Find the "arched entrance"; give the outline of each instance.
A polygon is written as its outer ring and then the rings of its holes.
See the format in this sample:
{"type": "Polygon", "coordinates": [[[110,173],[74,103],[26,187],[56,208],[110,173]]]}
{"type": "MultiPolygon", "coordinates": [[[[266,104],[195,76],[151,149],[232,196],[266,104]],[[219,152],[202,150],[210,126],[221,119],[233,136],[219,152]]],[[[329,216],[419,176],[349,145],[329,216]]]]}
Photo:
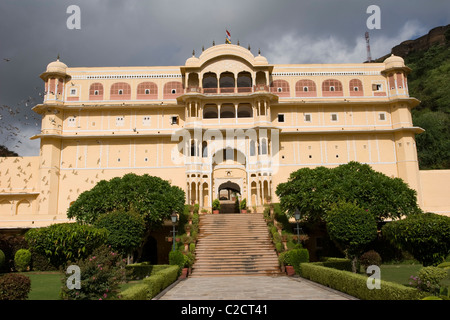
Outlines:
{"type": "Polygon", "coordinates": [[[239,213],[239,203],[241,196],[241,188],[238,183],[228,180],[228,181],[221,183],[218,188],[218,198],[220,201],[221,206],[220,213],[239,213]]]}

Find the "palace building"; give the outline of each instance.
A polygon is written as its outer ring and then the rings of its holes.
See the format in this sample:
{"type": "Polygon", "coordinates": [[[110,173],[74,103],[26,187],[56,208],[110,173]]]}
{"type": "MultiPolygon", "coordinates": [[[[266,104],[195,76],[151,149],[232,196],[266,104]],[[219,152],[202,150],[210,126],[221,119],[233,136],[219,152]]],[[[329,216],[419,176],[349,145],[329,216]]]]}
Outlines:
{"type": "Polygon", "coordinates": [[[92,188],[100,181],[132,173],[158,176],[184,189],[187,203],[195,203],[210,211],[214,198],[227,199],[235,195],[247,199],[248,207],[260,210],[267,201],[278,202],[275,191],[278,184],[287,181],[291,172],[306,167],[326,166],[331,167],[353,161],[370,164],[374,169],[392,177],[400,177],[418,193],[419,204],[424,210],[450,214],[448,191],[449,170],[419,172],[415,140],[415,135],[424,131],[412,124],[411,111],[420,102],[408,94],[407,76],[410,70],[399,56],[391,56],[381,63],[329,64],[271,64],[260,54],[255,55],[248,49],[238,45],[224,44],[213,46],[187,59],[183,66],[126,67],[70,67],[58,60],[50,63],[41,75],[46,94],[43,102],[32,109],[42,117],[41,132],[30,139],[40,139],[40,155],[35,157],[0,158],[0,228],[31,228],[67,221],[66,211],[81,193],[92,188]]]}

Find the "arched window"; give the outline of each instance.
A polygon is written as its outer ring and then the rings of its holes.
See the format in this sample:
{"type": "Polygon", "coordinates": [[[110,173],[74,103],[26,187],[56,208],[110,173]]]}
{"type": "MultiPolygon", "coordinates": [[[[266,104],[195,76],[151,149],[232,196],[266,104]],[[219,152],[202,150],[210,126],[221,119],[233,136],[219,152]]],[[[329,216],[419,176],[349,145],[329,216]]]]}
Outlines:
{"type": "Polygon", "coordinates": [[[256,154],[256,144],[254,140],[250,140],[250,156],[255,156],[256,154]]]}
{"type": "Polygon", "coordinates": [[[205,105],[203,109],[203,119],[217,119],[218,117],[218,109],[217,105],[205,105]]]}
{"type": "Polygon", "coordinates": [[[152,82],[141,82],[137,87],[137,99],[157,99],[157,97],[158,89],[156,84],[152,82]]]}
{"type": "Polygon", "coordinates": [[[235,82],[234,74],[230,72],[223,72],[220,76],[219,85],[221,94],[222,93],[232,93],[234,92],[235,82]]]}
{"type": "Polygon", "coordinates": [[[239,92],[243,93],[247,92],[251,92],[252,90],[252,78],[250,73],[245,71],[238,73],[237,83],[238,91],[239,92]]]}
{"type": "Polygon", "coordinates": [[[163,90],[164,95],[164,99],[175,99],[179,96],[183,94],[183,87],[181,82],[179,81],[173,81],[166,83],[164,86],[164,92],[163,90]]]}
{"type": "Polygon", "coordinates": [[[350,95],[353,96],[362,96],[364,95],[362,81],[358,79],[352,79],[351,81],[350,79],[349,85],[350,95]]]}
{"type": "Polygon", "coordinates": [[[322,95],[325,96],[343,96],[343,89],[342,84],[339,80],[333,79],[328,79],[322,82],[322,95]]]}
{"type": "Polygon", "coordinates": [[[280,80],[275,80],[271,83],[270,88],[270,92],[274,93],[281,97],[286,97],[290,96],[290,92],[289,83],[285,80],[278,79],[280,80]]]}
{"type": "Polygon", "coordinates": [[[260,154],[263,155],[267,154],[267,139],[262,137],[261,142],[260,154]]]}
{"type": "Polygon", "coordinates": [[[208,72],[203,75],[202,84],[204,94],[205,93],[217,93],[218,83],[217,76],[216,74],[212,72],[208,72]]]}
{"type": "Polygon", "coordinates": [[[104,91],[103,86],[101,83],[94,83],[90,85],[89,94],[89,100],[103,100],[103,95],[104,91]]]}
{"type": "Polygon", "coordinates": [[[115,83],[111,86],[110,93],[110,99],[113,100],[129,100],[131,97],[131,87],[128,83],[122,82],[117,82],[119,83],[115,83]]]}
{"type": "Polygon", "coordinates": [[[249,118],[253,117],[253,110],[251,105],[249,104],[239,104],[238,109],[238,118],[249,118]]]}
{"type": "Polygon", "coordinates": [[[235,109],[234,105],[230,104],[222,104],[220,110],[220,118],[235,118],[235,109]]]}
{"type": "Polygon", "coordinates": [[[311,80],[304,79],[302,80],[297,81],[295,87],[296,97],[313,97],[317,96],[317,91],[315,82],[311,80]]]}
{"type": "Polygon", "coordinates": [[[207,141],[203,141],[202,144],[202,157],[204,158],[208,157],[208,145],[207,141]]]}

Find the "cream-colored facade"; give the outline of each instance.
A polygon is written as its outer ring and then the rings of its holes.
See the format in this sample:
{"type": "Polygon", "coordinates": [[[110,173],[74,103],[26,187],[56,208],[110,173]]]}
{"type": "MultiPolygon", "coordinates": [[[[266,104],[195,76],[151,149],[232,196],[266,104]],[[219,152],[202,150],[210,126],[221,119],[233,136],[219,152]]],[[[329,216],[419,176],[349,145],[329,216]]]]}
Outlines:
{"type": "Polygon", "coordinates": [[[418,192],[418,203],[424,208],[445,214],[450,214],[448,195],[450,171],[442,171],[436,175],[442,179],[437,187],[431,172],[419,172],[414,136],[423,130],[412,125],[411,110],[420,102],[408,95],[407,76],[410,70],[401,57],[391,56],[382,63],[354,64],[306,64],[272,65],[261,55],[254,56],[249,50],[238,45],[226,44],[213,46],[186,60],[184,66],[71,68],[58,60],[49,64],[41,77],[45,84],[46,95],[43,102],[32,109],[42,116],[41,133],[33,137],[41,141],[40,156],[0,159],[0,228],[27,228],[67,221],[66,210],[82,192],[91,189],[97,182],[130,173],[156,175],[185,190],[188,203],[197,203],[208,210],[223,189],[237,192],[247,200],[248,206],[260,208],[268,200],[277,201],[275,190],[278,184],[287,180],[291,172],[304,167],[336,166],[353,160],[369,164],[375,169],[391,177],[400,177],[418,192]]]}

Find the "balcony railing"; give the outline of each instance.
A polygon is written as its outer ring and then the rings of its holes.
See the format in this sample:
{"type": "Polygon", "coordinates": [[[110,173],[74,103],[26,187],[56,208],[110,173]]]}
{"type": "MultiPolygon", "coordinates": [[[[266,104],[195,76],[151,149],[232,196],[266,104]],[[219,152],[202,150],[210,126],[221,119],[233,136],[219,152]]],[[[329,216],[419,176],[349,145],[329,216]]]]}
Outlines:
{"type": "Polygon", "coordinates": [[[220,94],[242,93],[265,92],[269,92],[269,87],[266,85],[256,85],[252,87],[235,87],[213,88],[203,88],[195,86],[191,86],[187,88],[186,93],[197,92],[197,93],[210,94],[215,94],[222,93],[220,94]]]}

